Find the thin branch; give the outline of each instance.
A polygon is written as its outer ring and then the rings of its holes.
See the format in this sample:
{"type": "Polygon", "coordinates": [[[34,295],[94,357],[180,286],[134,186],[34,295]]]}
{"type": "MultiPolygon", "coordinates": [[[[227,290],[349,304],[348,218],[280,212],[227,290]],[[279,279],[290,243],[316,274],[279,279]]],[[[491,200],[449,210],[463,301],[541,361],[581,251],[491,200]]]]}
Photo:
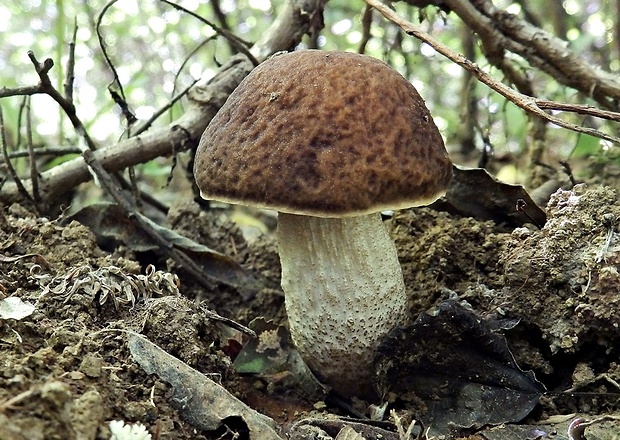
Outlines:
{"type": "MultiPolygon", "coordinates": [[[[116,143],[94,151],[94,156],[108,172],[119,171],[133,165],[146,162],[160,156],[166,156],[174,152],[185,151],[196,145],[206,126],[230,94],[253,67],[247,57],[238,55],[230,58],[207,84],[197,84],[189,91],[187,108],[180,117],[168,125],[150,129],[141,135],[123,139],[116,143]]],[[[275,52],[290,49],[299,43],[303,35],[322,26],[322,16],[324,0],[287,0],[280,9],[278,16],[270,27],[252,48],[251,52],[261,62],[275,52]]],[[[93,179],[83,157],[79,156],[41,173],[41,187],[47,202],[51,203],[63,194],[71,190],[80,183],[93,179]]],[[[21,200],[20,193],[15,183],[7,182],[0,190],[0,202],[6,203],[21,200]]],[[[27,188],[32,186],[27,178],[24,182],[27,188]]],[[[78,127],[77,132],[82,133],[78,127]]]]}
{"type": "Polygon", "coordinates": [[[37,208],[36,204],[32,197],[28,192],[19,177],[8,156],[6,133],[4,122],[4,118],[2,108],[0,105],[0,144],[6,165],[9,172],[17,188],[18,192],[24,200],[28,201],[33,207],[37,208]]]}
{"type": "Polygon", "coordinates": [[[363,30],[362,34],[362,38],[358,47],[358,53],[363,54],[365,53],[367,44],[370,40],[371,36],[371,28],[373,17],[373,9],[370,5],[366,5],[362,17],[362,26],[363,30]]]}
{"type": "Polygon", "coordinates": [[[83,124],[77,116],[75,107],[73,103],[61,95],[57,89],[52,85],[48,74],[49,70],[54,66],[54,62],[49,58],[45,59],[43,63],[39,63],[32,51],[28,51],[28,56],[31,60],[39,76],[40,80],[37,92],[39,94],[47,94],[58,103],[70,120],[73,126],[83,137],[89,149],[96,150],[96,145],[92,139],[88,134],[83,124]]]}
{"type": "MultiPolygon", "coordinates": [[[[33,157],[50,156],[61,156],[71,154],[80,154],[81,152],[80,148],[70,147],[47,147],[43,148],[37,148],[22,150],[15,151],[8,153],[8,157],[11,159],[23,157],[28,157],[32,155],[33,157]]],[[[0,164],[5,160],[0,156],[0,164]]]]}
{"type": "Polygon", "coordinates": [[[248,49],[251,45],[251,44],[243,40],[231,32],[223,28],[216,25],[208,20],[189,10],[168,0],[160,0],[176,9],[185,13],[197,19],[211,27],[215,32],[221,35],[241,53],[248,57],[248,58],[255,67],[260,63],[248,49]]]}
{"type": "MultiPolygon", "coordinates": [[[[220,24],[220,28],[230,31],[230,26],[228,23],[228,18],[222,9],[219,0],[212,0],[209,2],[211,5],[211,9],[213,9],[213,13],[215,17],[220,24]]],[[[230,53],[234,55],[235,54],[240,52],[235,45],[230,41],[227,40],[228,46],[230,49],[230,53]]]]}
{"type": "MultiPolygon", "coordinates": [[[[459,98],[461,122],[458,129],[458,140],[460,144],[460,151],[465,157],[476,150],[476,127],[478,120],[479,110],[474,78],[469,72],[465,72],[461,79],[459,98]]],[[[461,45],[466,56],[470,59],[475,59],[476,54],[473,34],[468,27],[462,25],[460,29],[461,45]]]]}
{"type": "Polygon", "coordinates": [[[177,102],[183,97],[187,95],[192,88],[199,80],[195,80],[183,90],[179,94],[175,96],[165,105],[157,111],[147,120],[134,130],[133,129],[130,136],[136,136],[144,132],[150,128],[153,122],[169,109],[177,102]]]}
{"type": "Polygon", "coordinates": [[[107,51],[103,35],[101,31],[101,26],[103,18],[107,12],[118,0],[110,0],[102,9],[99,15],[98,15],[95,27],[100,47],[106,63],[112,72],[113,76],[113,80],[112,84],[116,84],[119,89],[120,95],[125,101],[124,90],[117,71],[108,54],[107,51]]]}
{"type": "Polygon", "coordinates": [[[113,101],[117,104],[129,127],[138,120],[129,108],[122,83],[121,82],[117,70],[108,54],[104,36],[101,29],[103,18],[107,12],[118,0],[112,0],[105,5],[97,18],[96,25],[96,32],[98,39],[99,45],[107,65],[111,70],[113,77],[113,81],[108,86],[108,91],[110,94],[113,101]]]}
{"type": "Polygon", "coordinates": [[[15,96],[29,96],[37,94],[42,93],[39,85],[33,85],[31,86],[26,86],[13,88],[3,87],[0,90],[0,98],[15,96]]]}
{"type": "Polygon", "coordinates": [[[210,3],[214,13],[220,24],[220,27],[226,30],[230,31],[232,29],[231,28],[227,21],[227,15],[222,11],[219,0],[212,0],[210,3]]]}
{"type": "MultiPolygon", "coordinates": [[[[537,99],[533,97],[520,93],[493,78],[482,70],[478,65],[427,34],[410,22],[404,19],[386,5],[376,0],[364,0],[367,4],[379,11],[384,17],[398,26],[409,35],[413,36],[431,46],[437,51],[453,62],[459,65],[474,76],[480,81],[516,105],[529,113],[536,115],[556,125],[576,132],[585,134],[612,142],[620,146],[620,138],[602,132],[598,130],[569,123],[546,112],[539,105],[540,100],[545,109],[555,108],[568,110],[569,104],[537,99]]],[[[611,116],[620,117],[620,113],[598,110],[600,109],[588,108],[590,115],[611,120],[611,116]]],[[[581,107],[581,111],[586,110],[581,107]]]]}
{"type": "Polygon", "coordinates": [[[211,36],[206,38],[201,42],[192,50],[188,54],[183,61],[179,67],[179,68],[175,74],[173,89],[171,93],[173,97],[176,92],[177,82],[183,70],[187,64],[193,57],[195,55],[209,42],[212,41],[215,36],[211,36]]]}
{"type": "Polygon", "coordinates": [[[66,80],[64,86],[64,95],[66,100],[73,103],[73,87],[75,78],[74,74],[75,66],[75,53],[77,34],[78,28],[77,23],[77,19],[75,16],[74,21],[74,30],[71,42],[69,48],[69,55],[67,63],[66,74],[66,80]]]}
{"type": "Polygon", "coordinates": [[[41,199],[39,189],[37,163],[33,152],[34,148],[32,133],[31,99],[29,97],[26,104],[26,136],[27,146],[29,153],[30,161],[30,176],[32,184],[32,194],[34,202],[39,206],[41,199]]]}
{"type": "Polygon", "coordinates": [[[15,148],[19,147],[22,143],[22,131],[21,129],[26,105],[29,99],[29,95],[24,95],[24,96],[20,103],[18,110],[17,124],[16,131],[17,134],[15,142],[15,148]]]}
{"type": "MultiPolygon", "coordinates": [[[[222,11],[219,0],[211,0],[210,3],[215,16],[220,25],[221,28],[227,31],[231,31],[231,28],[227,20],[227,15],[222,11]]],[[[231,54],[235,54],[239,52],[235,45],[231,42],[227,41],[231,51],[231,54]]]]}
{"type": "Polygon", "coordinates": [[[585,115],[613,121],[620,122],[620,113],[618,112],[603,110],[590,105],[585,105],[564,103],[540,99],[536,99],[536,104],[542,109],[558,111],[563,111],[585,115]]]}

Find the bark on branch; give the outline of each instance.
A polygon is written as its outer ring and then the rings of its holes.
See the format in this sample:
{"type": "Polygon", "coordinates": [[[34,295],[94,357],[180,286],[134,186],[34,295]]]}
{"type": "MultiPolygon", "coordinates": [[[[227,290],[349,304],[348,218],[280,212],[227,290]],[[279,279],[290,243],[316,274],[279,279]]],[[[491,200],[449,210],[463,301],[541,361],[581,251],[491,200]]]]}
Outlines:
{"type": "MultiPolygon", "coordinates": [[[[447,46],[436,40],[410,22],[402,18],[393,10],[378,0],[364,0],[367,4],[373,7],[386,18],[394,23],[407,33],[430,45],[438,52],[465,69],[480,81],[524,110],[558,126],[577,132],[600,138],[620,145],[620,138],[599,131],[594,129],[569,123],[545,111],[549,109],[585,114],[616,121],[620,120],[620,112],[604,111],[589,106],[561,103],[538,99],[521,93],[501,82],[496,80],[486,73],[476,64],[462,55],[452,50],[447,46]]],[[[453,0],[440,1],[442,5],[449,3],[453,0]]]]}
{"type": "Polygon", "coordinates": [[[596,101],[604,107],[613,110],[620,110],[620,83],[616,77],[591,64],[571,51],[567,42],[545,31],[514,15],[495,7],[491,0],[442,0],[441,3],[459,16],[480,37],[485,54],[491,63],[496,65],[503,60],[506,50],[519,55],[529,62],[532,66],[548,74],[560,83],[573,88],[596,101]]]}
{"type": "Polygon", "coordinates": [[[620,110],[620,83],[615,76],[588,62],[571,51],[567,42],[520,18],[496,7],[491,0],[403,0],[407,3],[419,7],[433,5],[443,10],[454,12],[471,29],[478,35],[485,55],[491,64],[503,70],[506,63],[506,51],[519,55],[532,66],[548,74],[555,80],[564,85],[575,89],[594,100],[607,109],[616,111],[620,110]]]}

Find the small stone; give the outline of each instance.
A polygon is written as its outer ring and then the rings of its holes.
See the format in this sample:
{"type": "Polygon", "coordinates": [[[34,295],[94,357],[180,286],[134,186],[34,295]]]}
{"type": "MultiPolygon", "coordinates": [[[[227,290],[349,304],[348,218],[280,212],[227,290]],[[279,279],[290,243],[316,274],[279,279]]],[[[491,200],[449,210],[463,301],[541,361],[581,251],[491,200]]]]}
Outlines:
{"type": "Polygon", "coordinates": [[[318,401],[313,404],[314,409],[319,410],[326,410],[327,406],[325,402],[323,401],[318,401]]]}
{"type": "Polygon", "coordinates": [[[101,376],[104,362],[100,355],[93,353],[86,354],[79,367],[79,371],[83,373],[87,376],[93,378],[97,378],[101,376]]]}

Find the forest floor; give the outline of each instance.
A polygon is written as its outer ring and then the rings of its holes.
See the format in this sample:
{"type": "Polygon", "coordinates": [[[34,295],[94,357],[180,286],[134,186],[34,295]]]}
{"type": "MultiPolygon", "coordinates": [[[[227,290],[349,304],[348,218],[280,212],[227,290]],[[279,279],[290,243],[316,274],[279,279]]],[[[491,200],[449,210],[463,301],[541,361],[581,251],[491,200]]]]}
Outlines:
{"type": "MultiPolygon", "coordinates": [[[[155,439],[244,439],[262,423],[253,412],[242,416],[232,395],[276,422],[255,438],[270,438],[272,430],[283,438],[314,439],[405,438],[408,424],[431,409],[409,384],[407,369],[388,370],[378,361],[381,391],[395,411],[388,422],[367,424],[334,418],[367,412],[363,402],[354,402],[352,410],[332,399],[312,398],[287,371],[239,374],[235,359],[248,339],[239,328],[208,313],[208,309],[245,326],[260,316],[274,322],[277,335],[286,322],[279,282],[279,264],[271,217],[260,223],[263,233],[251,234],[231,221],[228,209],[201,210],[195,202],[176,204],[167,215],[170,228],[231,258],[261,284],[253,292],[220,284],[202,288],[173,263],[161,260],[153,250],[104,242],[78,221],[48,221],[15,204],[0,212],[0,440],[110,439],[110,421],[141,422],[155,439]],[[189,380],[193,368],[210,381],[189,380]],[[143,335],[156,346],[143,346],[135,334],[143,335]],[[231,392],[220,400],[214,397],[222,388],[231,392]],[[144,352],[158,366],[148,369],[144,352]],[[171,378],[171,368],[188,376],[171,378]],[[158,347],[182,362],[166,357],[158,347]]],[[[593,185],[555,193],[549,200],[546,225],[514,228],[424,208],[401,211],[387,221],[396,243],[415,317],[443,304],[451,304],[461,317],[475,316],[476,336],[508,348],[481,352],[463,336],[454,336],[470,347],[455,359],[460,362],[458,396],[453,396],[454,407],[433,409],[437,426],[451,427],[443,411],[451,411],[458,422],[471,401],[461,400],[466,390],[476,389],[475,412],[483,412],[491,400],[511,408],[501,419],[476,419],[475,427],[442,438],[498,439],[542,438],[588,440],[620,438],[620,203],[614,189],[593,185]],[[472,364],[491,365],[489,381],[472,379],[480,370],[469,370],[472,364]],[[569,431],[569,424],[580,417],[585,424],[569,431]],[[505,377],[517,380],[503,387],[505,377]],[[520,370],[535,372],[537,380],[520,370]],[[498,380],[494,370],[505,371],[498,380]]],[[[411,353],[395,343],[382,348],[383,360],[401,356],[404,364],[411,353]]],[[[446,337],[433,341],[437,356],[447,359],[455,348],[446,337]]],[[[429,371],[414,365],[417,384],[429,371]]],[[[424,335],[403,333],[402,339],[417,342],[424,335]]],[[[290,350],[282,339],[280,348],[290,350]]]]}

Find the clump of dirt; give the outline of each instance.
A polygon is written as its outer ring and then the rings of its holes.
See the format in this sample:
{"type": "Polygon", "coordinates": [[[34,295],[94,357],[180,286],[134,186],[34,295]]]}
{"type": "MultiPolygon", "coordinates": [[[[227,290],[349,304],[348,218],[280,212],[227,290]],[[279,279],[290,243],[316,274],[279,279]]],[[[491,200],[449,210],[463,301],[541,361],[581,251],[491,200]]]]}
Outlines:
{"type": "MultiPolygon", "coordinates": [[[[232,258],[260,281],[262,287],[248,296],[222,285],[207,290],[197,285],[171,262],[159,262],[157,283],[146,262],[111,255],[99,249],[90,230],[74,222],[66,226],[36,216],[14,204],[0,216],[0,300],[11,295],[36,305],[34,313],[25,318],[0,321],[0,439],[37,439],[110,438],[109,420],[139,421],[160,439],[213,438],[214,433],[200,431],[182,419],[170,403],[172,392],[168,384],[145,372],[135,363],[127,348],[125,331],[141,332],[161,348],[202,373],[215,375],[227,389],[284,424],[309,407],[285,396],[295,394],[263,381],[245,380],[231,372],[229,353],[239,348],[222,339],[222,329],[206,316],[204,306],[244,324],[259,316],[286,324],[277,247],[272,233],[247,241],[239,227],[230,221],[228,211],[214,208],[205,211],[193,203],[179,203],[169,211],[169,221],[175,230],[232,258]],[[114,288],[101,289],[110,280],[116,283],[114,288]],[[124,289],[143,282],[145,287],[124,289]]],[[[548,385],[562,389],[587,386],[588,391],[609,392],[620,376],[617,348],[620,329],[619,268],[620,205],[613,190],[578,186],[572,191],[560,191],[552,197],[548,210],[549,221],[540,231],[532,227],[511,231],[495,224],[421,208],[398,212],[389,223],[396,243],[412,305],[412,319],[447,298],[466,301],[482,316],[520,320],[516,328],[507,332],[511,348],[521,366],[535,369],[548,385]]],[[[576,411],[602,413],[608,408],[602,399],[547,399],[543,410],[550,414],[576,411]]]]}
{"type": "Polygon", "coordinates": [[[620,204],[615,190],[605,187],[589,188],[582,184],[569,191],[560,190],[552,196],[547,208],[548,221],[540,231],[533,228],[519,228],[512,232],[501,253],[499,269],[502,285],[477,295],[478,310],[502,318],[517,318],[521,322],[508,336],[517,358],[525,368],[534,368],[549,387],[556,387],[560,391],[567,390],[600,393],[599,397],[576,398],[569,396],[557,399],[547,409],[553,412],[583,412],[602,413],[614,407],[610,393],[617,393],[618,369],[617,363],[620,338],[620,273],[620,244],[618,240],[620,228],[620,204]]]}
{"type": "MultiPolygon", "coordinates": [[[[231,221],[229,210],[217,209],[203,210],[198,204],[189,202],[179,202],[171,207],[167,218],[171,228],[183,235],[207,246],[232,258],[250,273],[257,278],[262,287],[251,296],[243,296],[232,288],[220,285],[213,291],[208,291],[189,281],[184,290],[184,295],[199,298],[204,301],[212,308],[222,315],[246,324],[256,317],[264,317],[280,324],[285,323],[284,296],[280,286],[280,264],[276,242],[273,234],[262,234],[250,243],[245,239],[240,227],[231,221]]],[[[174,265],[168,268],[174,272],[174,265]]]]}
{"type": "Polygon", "coordinates": [[[579,185],[570,191],[558,191],[552,197],[548,206],[548,221],[541,231],[519,229],[514,232],[502,258],[504,286],[494,302],[507,312],[518,315],[526,323],[533,325],[541,331],[543,339],[548,342],[552,353],[575,352],[592,344],[604,347],[620,336],[620,298],[617,294],[620,289],[620,275],[618,271],[620,260],[618,237],[620,222],[620,205],[615,191],[601,186],[590,190],[584,185],[579,185]]]}
{"type": "Polygon", "coordinates": [[[183,420],[169,403],[170,387],[155,377],[147,375],[132,359],[126,347],[125,331],[137,331],[199,371],[218,374],[226,384],[230,377],[229,360],[218,349],[220,332],[195,303],[181,296],[175,286],[169,287],[162,297],[139,296],[149,289],[127,289],[128,280],[139,283],[140,266],[135,262],[107,255],[97,247],[94,237],[88,229],[77,223],[62,227],[53,221],[37,217],[15,204],[0,219],[0,300],[10,296],[35,305],[34,313],[24,318],[0,320],[0,439],[109,439],[108,421],[117,419],[129,422],[141,421],[152,432],[159,432],[159,439],[207,438],[183,420]],[[123,281],[120,292],[135,295],[135,305],[112,298],[113,289],[106,289],[105,282],[114,283],[114,279],[123,281]],[[101,268],[119,274],[102,283],[101,268]]]}
{"type": "Polygon", "coordinates": [[[392,223],[392,232],[398,251],[407,290],[412,300],[412,316],[414,317],[441,301],[456,295],[464,297],[473,284],[479,284],[494,288],[501,286],[501,275],[498,260],[509,239],[509,234],[492,222],[482,222],[474,219],[454,216],[427,208],[415,208],[396,213],[392,223]]]}

